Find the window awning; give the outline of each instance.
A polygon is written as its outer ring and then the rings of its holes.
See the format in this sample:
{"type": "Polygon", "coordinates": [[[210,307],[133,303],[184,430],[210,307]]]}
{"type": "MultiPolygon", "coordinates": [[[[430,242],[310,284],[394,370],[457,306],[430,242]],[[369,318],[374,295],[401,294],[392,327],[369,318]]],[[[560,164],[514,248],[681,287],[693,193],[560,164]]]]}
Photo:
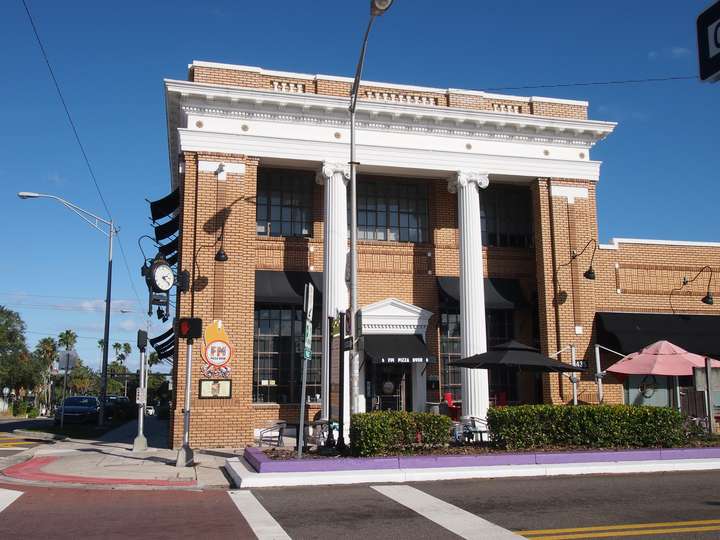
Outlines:
{"type": "Polygon", "coordinates": [[[647,313],[597,313],[597,343],[625,354],[629,354],[657,341],[666,340],[690,352],[720,359],[720,316],[702,315],[682,315],[647,313]]]}
{"type": "Polygon", "coordinates": [[[322,293],[322,273],[318,272],[276,271],[256,270],[255,275],[255,302],[263,304],[303,305],[305,283],[311,282],[315,289],[315,311],[319,311],[322,293]]]}
{"type": "Polygon", "coordinates": [[[400,365],[407,364],[426,363],[434,360],[421,336],[408,334],[394,334],[372,335],[363,336],[364,344],[364,352],[374,363],[383,364],[396,364],[400,365]]]}
{"type": "MultiPolygon", "coordinates": [[[[511,310],[519,308],[526,307],[528,304],[524,297],[519,281],[515,279],[503,278],[484,278],[484,283],[485,303],[486,309],[500,309],[511,310]]],[[[459,278],[450,276],[439,276],[437,279],[442,303],[444,307],[455,307],[459,306],[460,293],[459,288],[459,278]]]]}

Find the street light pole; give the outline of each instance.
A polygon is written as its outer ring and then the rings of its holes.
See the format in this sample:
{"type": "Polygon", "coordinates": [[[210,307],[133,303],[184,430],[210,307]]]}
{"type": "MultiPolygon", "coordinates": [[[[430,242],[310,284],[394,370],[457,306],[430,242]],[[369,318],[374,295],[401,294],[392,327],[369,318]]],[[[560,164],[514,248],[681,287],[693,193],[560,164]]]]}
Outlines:
{"type": "Polygon", "coordinates": [[[350,299],[352,347],[350,367],[350,403],[351,415],[359,412],[360,369],[358,342],[360,329],[357,328],[357,316],[358,306],[357,285],[358,281],[357,267],[357,189],[356,174],[357,170],[356,149],[355,119],[358,94],[365,58],[369,34],[376,16],[381,15],[391,6],[393,0],[371,0],[371,16],[364,37],[351,91],[349,111],[350,115],[350,211],[351,215],[350,224],[350,254],[351,284],[350,299]]]}
{"type": "Polygon", "coordinates": [[[44,198],[56,200],[79,216],[90,225],[108,237],[108,260],[105,313],[103,350],[101,374],[100,407],[98,418],[98,425],[103,426],[105,418],[105,404],[107,392],[107,375],[110,317],[112,276],[113,237],[116,233],[113,220],[106,220],[62,198],[53,195],[30,192],[18,192],[18,197],[22,199],[31,199],[44,198]],[[108,226],[107,232],[100,224],[108,226]]]}

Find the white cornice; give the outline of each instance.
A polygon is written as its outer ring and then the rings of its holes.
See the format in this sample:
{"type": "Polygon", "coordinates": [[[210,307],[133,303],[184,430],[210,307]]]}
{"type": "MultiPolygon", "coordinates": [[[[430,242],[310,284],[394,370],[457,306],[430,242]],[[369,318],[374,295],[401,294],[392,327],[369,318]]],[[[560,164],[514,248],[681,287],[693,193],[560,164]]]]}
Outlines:
{"type": "Polygon", "coordinates": [[[599,244],[598,248],[601,249],[616,250],[620,248],[620,244],[631,244],[652,245],[673,246],[696,247],[703,247],[720,248],[720,243],[716,242],[683,241],[648,239],[613,238],[611,239],[611,244],[599,244]]]}
{"type": "MultiPolygon", "coordinates": [[[[409,121],[419,130],[423,124],[430,129],[442,122],[451,122],[461,131],[471,132],[489,128],[500,128],[504,131],[536,135],[545,134],[568,139],[585,137],[584,143],[591,145],[605,137],[614,130],[616,123],[586,120],[552,118],[521,114],[510,115],[498,112],[463,110],[441,107],[430,107],[419,105],[363,101],[358,103],[358,114],[366,113],[375,118],[387,117],[409,121]]],[[[310,118],[313,112],[320,113],[326,118],[330,115],[338,115],[337,120],[347,119],[347,98],[309,94],[292,94],[182,81],[165,80],[167,94],[180,96],[186,107],[194,106],[208,114],[228,114],[244,105],[250,106],[255,113],[277,107],[276,114],[282,109],[298,118],[310,118]]],[[[388,122],[384,122],[383,129],[388,129],[388,122]]]]}
{"type": "MultiPolygon", "coordinates": [[[[357,115],[358,159],[365,166],[453,172],[459,169],[484,170],[491,174],[533,177],[554,177],[598,180],[600,163],[589,160],[589,148],[614,130],[615,123],[466,110],[408,104],[364,101],[359,103],[357,115]]],[[[292,94],[182,81],[165,80],[169,144],[173,182],[177,182],[178,154],[184,150],[235,153],[265,158],[290,159],[319,162],[330,159],[340,162],[347,162],[349,127],[348,103],[346,98],[308,94],[292,94]]]]}

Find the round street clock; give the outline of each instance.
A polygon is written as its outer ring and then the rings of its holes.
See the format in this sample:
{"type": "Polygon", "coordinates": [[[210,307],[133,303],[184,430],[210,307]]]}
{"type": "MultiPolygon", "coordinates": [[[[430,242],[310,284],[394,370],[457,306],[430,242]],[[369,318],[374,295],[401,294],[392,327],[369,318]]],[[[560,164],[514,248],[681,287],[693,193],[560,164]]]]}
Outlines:
{"type": "Polygon", "coordinates": [[[154,288],[159,291],[166,292],[173,286],[175,279],[172,269],[164,259],[156,259],[153,263],[150,269],[150,274],[151,282],[154,288]]]}

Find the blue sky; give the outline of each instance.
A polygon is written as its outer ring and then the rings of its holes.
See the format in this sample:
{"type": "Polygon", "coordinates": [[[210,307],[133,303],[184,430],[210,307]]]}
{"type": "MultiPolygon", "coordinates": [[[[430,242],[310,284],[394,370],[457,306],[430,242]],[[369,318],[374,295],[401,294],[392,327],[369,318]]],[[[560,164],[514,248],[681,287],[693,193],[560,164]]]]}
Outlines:
{"type": "MultiPolygon", "coordinates": [[[[103,191],[120,229],[131,278],[117,248],[115,263],[111,341],[133,341],[137,328],[144,325],[146,290],[138,272],[142,261],[135,239],[150,232],[146,199],[156,199],[168,193],[169,181],[162,78],[186,79],[187,64],[196,59],[313,73],[352,75],[367,17],[367,0],[268,1],[127,1],[121,2],[27,0],[103,191]],[[129,279],[143,302],[139,306],[129,279]]],[[[564,0],[487,2],[475,0],[397,0],[389,13],[377,22],[371,38],[365,75],[366,79],[442,87],[478,89],[560,83],[696,75],[695,17],[707,4],[706,0],[577,2],[564,0]]],[[[102,334],[106,238],[51,201],[20,201],[14,194],[22,190],[54,193],[103,215],[102,207],[56,95],[20,0],[6,0],[0,9],[0,49],[5,52],[0,96],[4,105],[0,133],[0,230],[4,255],[0,260],[0,303],[19,311],[28,325],[28,344],[71,327],[81,336],[77,349],[88,365],[100,365],[96,341],[102,334]]],[[[623,237],[719,241],[717,150],[720,119],[720,85],[680,81],[627,86],[595,86],[506,91],[518,95],[538,95],[589,100],[591,119],[619,121],[617,131],[593,150],[592,158],[604,161],[598,191],[600,238],[623,237]]]]}

